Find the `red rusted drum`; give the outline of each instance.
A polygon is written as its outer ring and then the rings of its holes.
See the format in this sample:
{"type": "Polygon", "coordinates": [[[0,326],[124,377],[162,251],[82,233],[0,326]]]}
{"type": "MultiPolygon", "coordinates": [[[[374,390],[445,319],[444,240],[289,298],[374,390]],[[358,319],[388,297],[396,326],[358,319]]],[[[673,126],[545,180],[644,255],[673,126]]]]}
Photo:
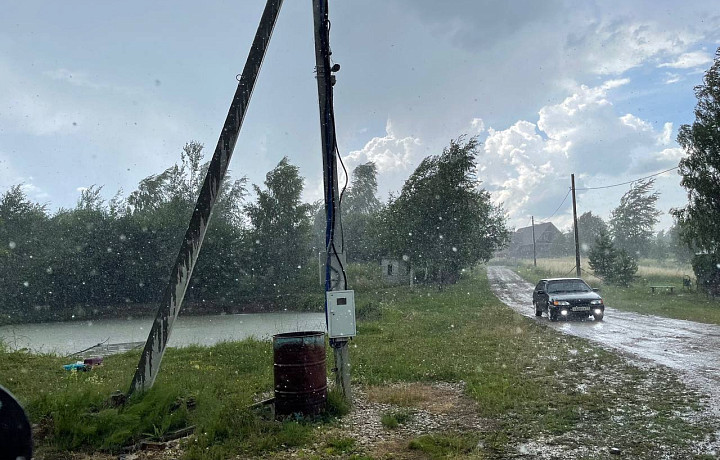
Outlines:
{"type": "Polygon", "coordinates": [[[273,336],[275,401],[275,411],[277,416],[284,416],[296,413],[307,415],[316,415],[324,411],[327,397],[325,334],[321,330],[278,334],[273,336]]]}

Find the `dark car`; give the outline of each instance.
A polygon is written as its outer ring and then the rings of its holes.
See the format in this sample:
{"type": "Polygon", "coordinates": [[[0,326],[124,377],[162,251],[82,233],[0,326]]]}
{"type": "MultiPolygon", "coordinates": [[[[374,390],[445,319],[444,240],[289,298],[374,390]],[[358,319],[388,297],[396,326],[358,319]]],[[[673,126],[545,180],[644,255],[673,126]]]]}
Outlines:
{"type": "Polygon", "coordinates": [[[536,317],[542,316],[542,312],[547,312],[550,321],[556,321],[560,318],[580,318],[584,319],[593,316],[596,321],[602,321],[604,314],[604,302],[599,294],[580,278],[555,278],[540,280],[533,292],[533,302],[536,317]]]}

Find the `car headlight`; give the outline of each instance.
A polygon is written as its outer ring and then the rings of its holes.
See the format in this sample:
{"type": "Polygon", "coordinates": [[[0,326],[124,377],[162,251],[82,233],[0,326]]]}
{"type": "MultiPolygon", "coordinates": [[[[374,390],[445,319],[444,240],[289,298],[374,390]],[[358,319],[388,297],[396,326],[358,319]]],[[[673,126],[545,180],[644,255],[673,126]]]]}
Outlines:
{"type": "Polygon", "coordinates": [[[554,306],[569,306],[570,304],[569,302],[565,301],[558,301],[556,300],[552,302],[554,306]]]}
{"type": "Polygon", "coordinates": [[[592,305],[601,305],[603,304],[603,300],[601,299],[597,299],[595,300],[591,300],[590,303],[592,305]]]}

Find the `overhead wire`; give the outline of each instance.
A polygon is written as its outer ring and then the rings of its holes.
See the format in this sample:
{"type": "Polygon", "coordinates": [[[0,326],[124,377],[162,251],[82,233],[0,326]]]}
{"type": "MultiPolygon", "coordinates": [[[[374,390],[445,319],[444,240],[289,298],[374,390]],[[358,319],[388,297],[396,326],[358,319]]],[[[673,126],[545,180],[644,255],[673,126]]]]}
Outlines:
{"type": "MultiPolygon", "coordinates": [[[[674,167],[655,173],[639,178],[624,182],[605,186],[575,188],[576,191],[584,191],[604,189],[616,187],[631,184],[635,182],[658,176],[665,173],[675,170],[679,168],[679,166],[674,167]]],[[[560,204],[555,210],[549,217],[545,218],[538,219],[538,221],[546,221],[552,218],[560,209],[567,199],[573,188],[569,188],[567,193],[560,204]]]]}
{"type": "Polygon", "coordinates": [[[562,201],[555,210],[550,216],[546,218],[538,219],[540,221],[545,221],[551,219],[560,209],[567,199],[572,189],[568,187],[568,191],[562,201]]]}
{"type": "Polygon", "coordinates": [[[675,167],[664,170],[641,178],[637,178],[633,180],[611,185],[604,186],[592,187],[576,188],[576,190],[584,190],[582,191],[592,190],[605,189],[625,185],[631,184],[635,182],[657,176],[665,173],[679,168],[679,166],[675,166],[675,167]]]}

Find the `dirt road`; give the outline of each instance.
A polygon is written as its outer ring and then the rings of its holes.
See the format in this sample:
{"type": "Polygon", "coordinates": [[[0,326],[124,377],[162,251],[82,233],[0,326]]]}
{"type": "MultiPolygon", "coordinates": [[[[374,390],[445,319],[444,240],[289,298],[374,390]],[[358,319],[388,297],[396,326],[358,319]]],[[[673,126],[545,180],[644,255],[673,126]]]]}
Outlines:
{"type": "Polygon", "coordinates": [[[605,347],[629,353],[637,357],[667,366],[682,373],[684,379],[710,395],[713,412],[720,416],[720,331],[719,326],[621,311],[606,306],[604,322],[586,321],[562,321],[551,323],[547,317],[535,318],[532,303],[532,292],[534,287],[508,268],[491,266],[487,270],[489,280],[493,291],[500,300],[521,314],[530,317],[562,332],[588,339],[605,347]]]}

